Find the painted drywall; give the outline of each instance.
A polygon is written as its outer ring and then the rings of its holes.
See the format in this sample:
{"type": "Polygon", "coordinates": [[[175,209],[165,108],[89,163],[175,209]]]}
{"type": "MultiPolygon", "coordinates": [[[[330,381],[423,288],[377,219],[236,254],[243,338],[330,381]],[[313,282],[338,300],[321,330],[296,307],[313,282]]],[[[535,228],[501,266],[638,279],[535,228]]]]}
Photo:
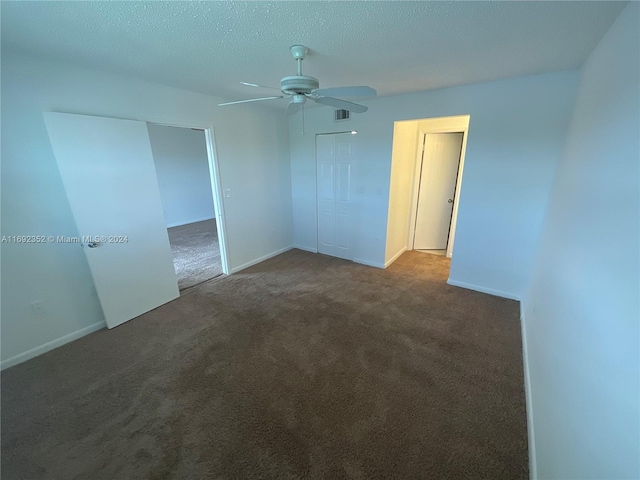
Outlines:
{"type": "Polygon", "coordinates": [[[392,163],[389,190],[389,202],[386,244],[385,249],[385,266],[407,249],[409,224],[411,211],[411,202],[413,190],[414,168],[416,161],[418,134],[418,121],[406,121],[404,122],[396,122],[394,126],[392,152],[392,163]]]}
{"type": "MultiPolygon", "coordinates": [[[[288,128],[280,113],[254,106],[243,106],[229,109],[217,108],[218,98],[97,71],[16,55],[2,51],[2,235],[61,235],[76,236],[77,232],[48,138],[42,111],[56,111],[130,119],[172,125],[213,126],[222,185],[232,196],[223,200],[226,226],[230,268],[234,270],[292,246],[291,190],[288,128]]],[[[102,326],[103,318],[97,299],[92,293],[93,284],[83,251],[78,245],[45,244],[4,244],[2,248],[2,353],[3,367],[22,360],[102,326]],[[33,301],[42,301],[46,312],[37,315],[30,306],[33,301]]]]}
{"type": "Polygon", "coordinates": [[[549,203],[530,290],[523,301],[530,389],[530,411],[532,415],[537,479],[640,479],[640,393],[639,389],[640,281],[639,231],[640,205],[640,72],[639,60],[640,4],[632,2],[621,14],[584,65],[573,118],[549,203]]]}
{"type": "Polygon", "coordinates": [[[149,137],[153,154],[156,171],[167,227],[171,227],[214,218],[215,216],[211,183],[205,136],[204,131],[173,127],[148,124],[149,137]]]}
{"type": "Polygon", "coordinates": [[[295,245],[312,250],[316,248],[316,231],[315,208],[316,200],[314,134],[357,129],[360,154],[354,180],[358,194],[355,199],[359,214],[354,226],[356,261],[384,267],[387,244],[387,216],[389,209],[390,172],[394,121],[461,115],[471,115],[450,277],[457,284],[515,298],[521,296],[530,278],[534,253],[555,168],[563,146],[577,89],[578,71],[569,71],[468,86],[374,99],[363,102],[370,110],[362,115],[354,114],[348,122],[333,122],[333,109],[325,107],[309,109],[305,112],[305,135],[301,135],[301,119],[299,114],[290,117],[292,188],[295,245]]]}

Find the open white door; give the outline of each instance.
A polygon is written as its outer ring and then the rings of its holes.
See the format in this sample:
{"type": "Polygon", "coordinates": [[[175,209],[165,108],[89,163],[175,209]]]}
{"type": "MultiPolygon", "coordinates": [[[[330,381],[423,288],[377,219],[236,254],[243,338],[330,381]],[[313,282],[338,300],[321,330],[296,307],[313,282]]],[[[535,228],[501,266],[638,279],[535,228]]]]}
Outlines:
{"type": "Polygon", "coordinates": [[[108,327],[112,328],[178,297],[179,294],[146,123],[142,122],[71,114],[46,112],[44,116],[49,136],[78,230],[108,327]]]}
{"type": "Polygon", "coordinates": [[[463,133],[440,133],[436,134],[426,134],[423,150],[417,211],[415,227],[414,249],[437,250],[443,250],[447,248],[448,238],[452,215],[455,190],[463,137],[463,133]]]}

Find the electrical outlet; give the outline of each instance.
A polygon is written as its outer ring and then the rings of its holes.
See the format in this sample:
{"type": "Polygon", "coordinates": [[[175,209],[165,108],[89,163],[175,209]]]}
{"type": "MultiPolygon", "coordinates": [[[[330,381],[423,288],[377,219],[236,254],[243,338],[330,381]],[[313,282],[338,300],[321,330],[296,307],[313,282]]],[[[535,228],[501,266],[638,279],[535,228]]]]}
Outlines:
{"type": "Polygon", "coordinates": [[[97,292],[95,286],[91,286],[89,293],[90,296],[97,296],[97,292]]]}
{"type": "Polygon", "coordinates": [[[31,302],[31,307],[34,314],[39,315],[46,313],[45,305],[44,305],[43,301],[37,301],[32,303],[31,302]]]}
{"type": "Polygon", "coordinates": [[[224,190],[224,194],[225,198],[231,198],[232,196],[231,190],[232,189],[228,188],[224,190]]]}

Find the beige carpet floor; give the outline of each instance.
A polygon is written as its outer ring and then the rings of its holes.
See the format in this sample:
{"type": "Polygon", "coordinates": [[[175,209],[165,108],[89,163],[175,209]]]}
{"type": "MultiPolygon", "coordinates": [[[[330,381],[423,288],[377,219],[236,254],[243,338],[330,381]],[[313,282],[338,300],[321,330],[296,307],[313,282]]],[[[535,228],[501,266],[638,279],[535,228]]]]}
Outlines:
{"type": "Polygon", "coordinates": [[[219,243],[217,233],[216,220],[212,219],[169,228],[168,233],[174,260],[174,265],[178,281],[178,286],[181,291],[222,274],[219,243]]]}
{"type": "Polygon", "coordinates": [[[518,303],[446,285],[448,258],[408,251],[385,271],[326,256],[293,250],[237,274],[204,282],[174,301],[114,329],[99,331],[6,371],[2,375],[2,479],[230,479],[528,479],[526,419],[518,303]]]}

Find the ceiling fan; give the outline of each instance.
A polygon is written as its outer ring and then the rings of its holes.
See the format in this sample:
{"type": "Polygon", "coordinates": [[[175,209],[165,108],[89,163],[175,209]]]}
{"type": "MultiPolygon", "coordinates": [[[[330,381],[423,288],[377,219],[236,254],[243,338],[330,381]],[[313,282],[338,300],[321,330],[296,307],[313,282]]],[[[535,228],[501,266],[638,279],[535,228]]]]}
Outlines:
{"type": "MultiPolygon", "coordinates": [[[[308,99],[318,103],[349,111],[355,113],[362,113],[367,111],[369,107],[340,99],[334,96],[351,97],[375,97],[377,93],[375,89],[367,86],[334,87],[319,89],[319,79],[302,74],[302,63],[310,49],[302,45],[294,45],[289,48],[297,64],[297,75],[283,77],[280,82],[280,91],[282,95],[258,98],[222,103],[218,106],[224,106],[286,98],[292,98],[285,112],[289,116],[301,110],[308,99]]],[[[242,85],[277,90],[279,89],[241,81],[242,85]]]]}

